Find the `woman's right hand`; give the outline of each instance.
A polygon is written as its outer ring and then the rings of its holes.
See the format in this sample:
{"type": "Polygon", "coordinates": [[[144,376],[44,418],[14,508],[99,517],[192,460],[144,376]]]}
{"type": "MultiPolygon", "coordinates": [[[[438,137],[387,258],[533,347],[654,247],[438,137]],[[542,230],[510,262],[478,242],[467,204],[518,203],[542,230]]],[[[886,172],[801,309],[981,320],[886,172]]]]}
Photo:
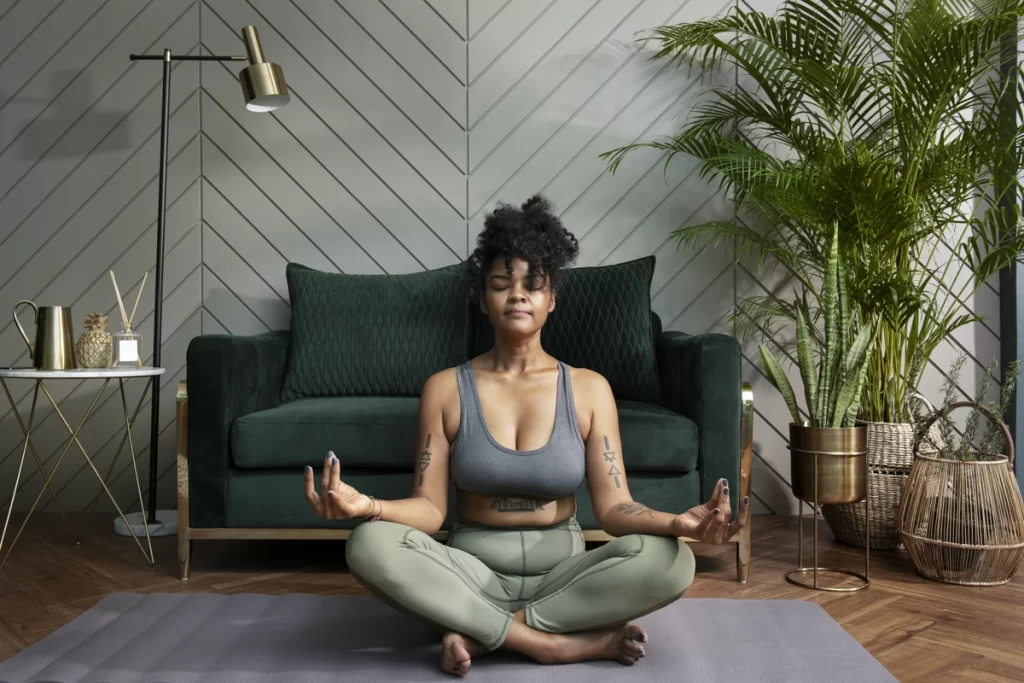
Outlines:
{"type": "Polygon", "coordinates": [[[322,473],[321,490],[319,496],[314,487],[314,473],[311,467],[305,468],[305,498],[318,516],[331,520],[337,520],[370,517],[372,510],[372,502],[369,497],[340,480],[340,463],[332,451],[326,456],[322,473]]]}

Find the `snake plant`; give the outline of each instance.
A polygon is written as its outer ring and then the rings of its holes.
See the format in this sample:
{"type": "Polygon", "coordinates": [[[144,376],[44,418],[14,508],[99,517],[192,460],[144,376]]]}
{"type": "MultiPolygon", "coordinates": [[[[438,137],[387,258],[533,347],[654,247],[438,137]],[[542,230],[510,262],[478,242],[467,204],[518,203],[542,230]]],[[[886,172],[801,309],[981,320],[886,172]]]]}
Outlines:
{"type": "MultiPolygon", "coordinates": [[[[861,327],[851,342],[853,323],[843,261],[839,254],[838,224],[834,224],[828,255],[827,267],[821,297],[824,314],[824,341],[820,344],[812,330],[805,299],[796,301],[797,358],[809,414],[808,426],[829,428],[852,427],[856,421],[871,348],[874,342],[874,329],[870,322],[861,327]]],[[[762,366],[769,380],[781,392],[795,424],[804,424],[794,391],[780,363],[762,343],[759,347],[762,366]]]]}

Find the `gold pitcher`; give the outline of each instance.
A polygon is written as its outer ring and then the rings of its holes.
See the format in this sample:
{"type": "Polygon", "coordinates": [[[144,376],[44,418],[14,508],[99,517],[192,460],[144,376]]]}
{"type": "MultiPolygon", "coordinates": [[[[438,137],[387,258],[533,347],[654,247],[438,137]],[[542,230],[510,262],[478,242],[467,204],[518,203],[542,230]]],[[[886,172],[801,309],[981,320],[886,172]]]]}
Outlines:
{"type": "Polygon", "coordinates": [[[48,306],[40,307],[30,300],[23,300],[15,304],[13,311],[14,320],[27,345],[35,368],[46,370],[68,370],[77,368],[74,348],[71,309],[66,306],[48,306]],[[34,348],[19,320],[17,314],[19,307],[24,305],[32,306],[35,313],[36,331],[34,348]]]}

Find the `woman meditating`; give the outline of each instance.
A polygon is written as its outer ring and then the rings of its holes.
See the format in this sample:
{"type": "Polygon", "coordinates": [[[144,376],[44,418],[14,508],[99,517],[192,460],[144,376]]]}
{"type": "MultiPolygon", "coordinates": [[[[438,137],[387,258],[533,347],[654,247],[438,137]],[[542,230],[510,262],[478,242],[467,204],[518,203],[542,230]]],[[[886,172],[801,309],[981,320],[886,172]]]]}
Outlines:
{"type": "Polygon", "coordinates": [[[607,380],[592,370],[570,367],[543,351],[541,329],[556,306],[560,274],[578,255],[577,239],[563,227],[546,200],[538,195],[518,208],[502,204],[489,215],[470,261],[470,294],[495,327],[495,346],[488,352],[427,379],[420,397],[413,485],[410,498],[381,501],[358,491],[340,479],[340,462],[332,452],[326,456],[318,494],[311,467],[305,471],[305,496],[317,514],[328,519],[368,519],[353,530],[345,548],[348,567],[357,580],[386,603],[442,632],[441,669],[464,677],[473,657],[502,648],[522,653],[544,664],[611,658],[630,665],[644,657],[649,635],[630,621],[674,602],[687,590],[694,576],[694,556],[680,535],[710,543],[723,543],[745,526],[750,502],[745,498],[733,522],[726,481],[719,481],[709,501],[678,515],[654,510],[631,499],[620,441],[616,403],[607,380]],[[613,540],[588,552],[576,515],[574,492],[586,479],[596,519],[613,540]],[[448,509],[449,477],[456,487],[456,515],[446,545],[430,537],[442,527],[448,509]]]}

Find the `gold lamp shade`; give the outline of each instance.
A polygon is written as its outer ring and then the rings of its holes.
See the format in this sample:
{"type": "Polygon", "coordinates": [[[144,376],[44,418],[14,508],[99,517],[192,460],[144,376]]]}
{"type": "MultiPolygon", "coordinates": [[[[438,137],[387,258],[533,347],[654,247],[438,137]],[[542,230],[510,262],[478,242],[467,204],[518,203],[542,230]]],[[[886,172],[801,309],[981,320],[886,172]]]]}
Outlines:
{"type": "Polygon", "coordinates": [[[290,96],[282,70],[278,64],[265,62],[257,30],[254,26],[249,25],[242,28],[242,35],[246,45],[250,64],[240,72],[239,77],[248,110],[255,112],[266,112],[276,110],[289,102],[290,96]]]}

